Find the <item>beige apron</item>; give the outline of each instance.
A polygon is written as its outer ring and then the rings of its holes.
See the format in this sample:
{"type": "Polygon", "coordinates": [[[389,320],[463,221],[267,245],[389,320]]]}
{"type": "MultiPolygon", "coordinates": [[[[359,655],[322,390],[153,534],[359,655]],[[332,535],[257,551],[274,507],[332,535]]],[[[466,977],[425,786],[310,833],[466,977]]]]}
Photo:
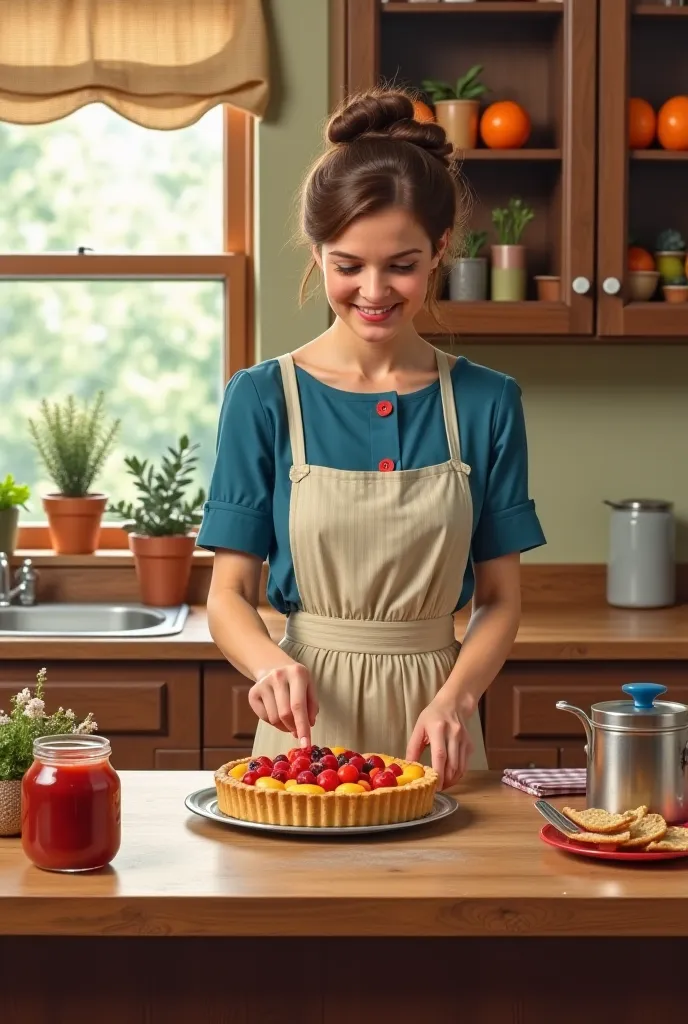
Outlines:
{"type": "MultiPolygon", "coordinates": [[[[453,614],[469,554],[472,526],[472,503],[468,480],[470,468],[461,461],[458,422],[447,355],[436,352],[450,460],[439,465],[400,471],[348,471],[307,464],[299,394],[293,360],[289,354],[280,358],[292,452],[289,534],[295,576],[303,610],[289,615],[281,648],[309,670],[316,686],[320,709],[312,736],[313,744],[348,747],[363,752],[379,751],[403,758],[415,721],[450,675],[461,647],[454,639],[453,614]]],[[[253,751],[273,756],[295,744],[292,736],[260,721],[253,751]]],[[[488,767],[478,714],[467,723],[475,746],[470,768],[488,767]]]]}

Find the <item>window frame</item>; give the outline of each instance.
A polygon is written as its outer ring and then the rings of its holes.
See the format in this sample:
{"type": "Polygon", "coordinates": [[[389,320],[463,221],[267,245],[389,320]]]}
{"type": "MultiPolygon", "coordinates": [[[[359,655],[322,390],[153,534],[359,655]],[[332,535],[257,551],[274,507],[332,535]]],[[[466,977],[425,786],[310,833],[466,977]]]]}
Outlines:
{"type": "MultiPolygon", "coordinates": [[[[0,253],[0,280],[157,280],[219,280],[225,283],[225,308],[223,363],[224,385],[235,372],[251,365],[254,359],[253,230],[253,116],[225,104],[223,112],[223,252],[212,254],[102,254],[92,253],[38,254],[0,253]]],[[[17,549],[21,551],[50,551],[51,545],[47,523],[20,523],[17,549]]],[[[127,533],[117,524],[103,523],[98,549],[115,551],[128,548],[127,533]]],[[[78,556],[82,562],[88,556],[78,556]]]]}

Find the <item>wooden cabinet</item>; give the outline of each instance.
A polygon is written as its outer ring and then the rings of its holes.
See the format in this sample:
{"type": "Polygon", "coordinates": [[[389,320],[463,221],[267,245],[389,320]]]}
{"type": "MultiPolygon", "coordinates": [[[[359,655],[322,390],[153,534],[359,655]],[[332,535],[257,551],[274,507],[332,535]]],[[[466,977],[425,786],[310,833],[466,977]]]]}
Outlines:
{"type": "Polygon", "coordinates": [[[639,339],[655,337],[684,344],[688,337],[688,306],[665,303],[660,287],[652,302],[631,302],[626,264],[629,236],[651,250],[658,232],[671,226],[688,236],[688,206],[684,200],[688,153],[653,148],[628,153],[628,97],[643,96],[657,109],[670,96],[686,92],[685,55],[688,50],[688,7],[640,3],[635,0],[475,0],[471,3],[417,3],[370,0],[333,0],[337,13],[332,22],[336,97],[385,81],[417,89],[424,77],[454,81],[472,64],[484,65],[483,79],[490,89],[483,102],[509,98],[522,104],[532,117],[532,135],[523,149],[491,150],[482,146],[463,153],[463,173],[472,195],[468,226],[476,230],[491,229],[491,210],[517,194],[533,207],[536,216],[523,235],[528,255],[529,291],[526,302],[440,302],[441,326],[425,312],[418,320],[419,331],[436,338],[456,334],[470,338],[588,341],[613,337],[639,339]],[[540,273],[561,277],[560,302],[537,302],[533,277],[540,273]]]}
{"type": "Polygon", "coordinates": [[[508,767],[584,767],[586,762],[584,751],[585,739],[583,725],[573,714],[557,710],[556,701],[565,700],[589,713],[591,705],[601,701],[624,699],[621,688],[624,683],[639,681],[657,682],[670,688],[672,700],[688,704],[688,684],[684,662],[592,662],[508,662],[485,695],[483,723],[489,765],[493,770],[508,767]]]}
{"type": "Polygon", "coordinates": [[[248,703],[248,693],[251,683],[228,663],[206,663],[203,667],[203,748],[202,757],[203,767],[212,770],[231,760],[248,755],[251,751],[257,720],[248,703]]]}
{"type": "MultiPolygon", "coordinates": [[[[100,732],[111,740],[113,765],[119,769],[164,769],[193,770],[201,767],[200,743],[201,731],[200,714],[201,694],[199,665],[168,662],[91,662],[48,661],[47,703],[49,712],[60,706],[73,709],[80,719],[92,710],[100,732]]],[[[0,708],[8,709],[10,698],[25,686],[34,684],[38,670],[44,664],[17,661],[0,664],[0,708]]]]}

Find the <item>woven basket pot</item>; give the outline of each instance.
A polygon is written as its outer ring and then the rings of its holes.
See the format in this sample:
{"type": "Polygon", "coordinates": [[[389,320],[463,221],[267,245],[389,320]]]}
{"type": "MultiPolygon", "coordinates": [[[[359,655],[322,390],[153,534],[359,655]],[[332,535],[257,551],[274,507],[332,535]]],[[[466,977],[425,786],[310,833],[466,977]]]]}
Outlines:
{"type": "Polygon", "coordinates": [[[0,781],[0,837],[15,836],[21,834],[21,780],[13,780],[9,781],[0,781]]]}

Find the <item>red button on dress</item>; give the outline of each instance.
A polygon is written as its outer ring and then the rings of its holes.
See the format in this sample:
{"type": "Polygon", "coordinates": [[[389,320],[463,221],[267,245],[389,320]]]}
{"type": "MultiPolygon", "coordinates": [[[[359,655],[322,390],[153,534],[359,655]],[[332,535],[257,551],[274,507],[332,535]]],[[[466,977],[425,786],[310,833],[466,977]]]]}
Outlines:
{"type": "Polygon", "coordinates": [[[394,471],[395,465],[393,460],[389,459],[382,459],[379,463],[378,469],[382,472],[389,472],[394,471]]]}
{"type": "Polygon", "coordinates": [[[389,401],[383,400],[378,402],[376,408],[377,413],[382,417],[390,415],[393,410],[392,404],[389,401]]]}

